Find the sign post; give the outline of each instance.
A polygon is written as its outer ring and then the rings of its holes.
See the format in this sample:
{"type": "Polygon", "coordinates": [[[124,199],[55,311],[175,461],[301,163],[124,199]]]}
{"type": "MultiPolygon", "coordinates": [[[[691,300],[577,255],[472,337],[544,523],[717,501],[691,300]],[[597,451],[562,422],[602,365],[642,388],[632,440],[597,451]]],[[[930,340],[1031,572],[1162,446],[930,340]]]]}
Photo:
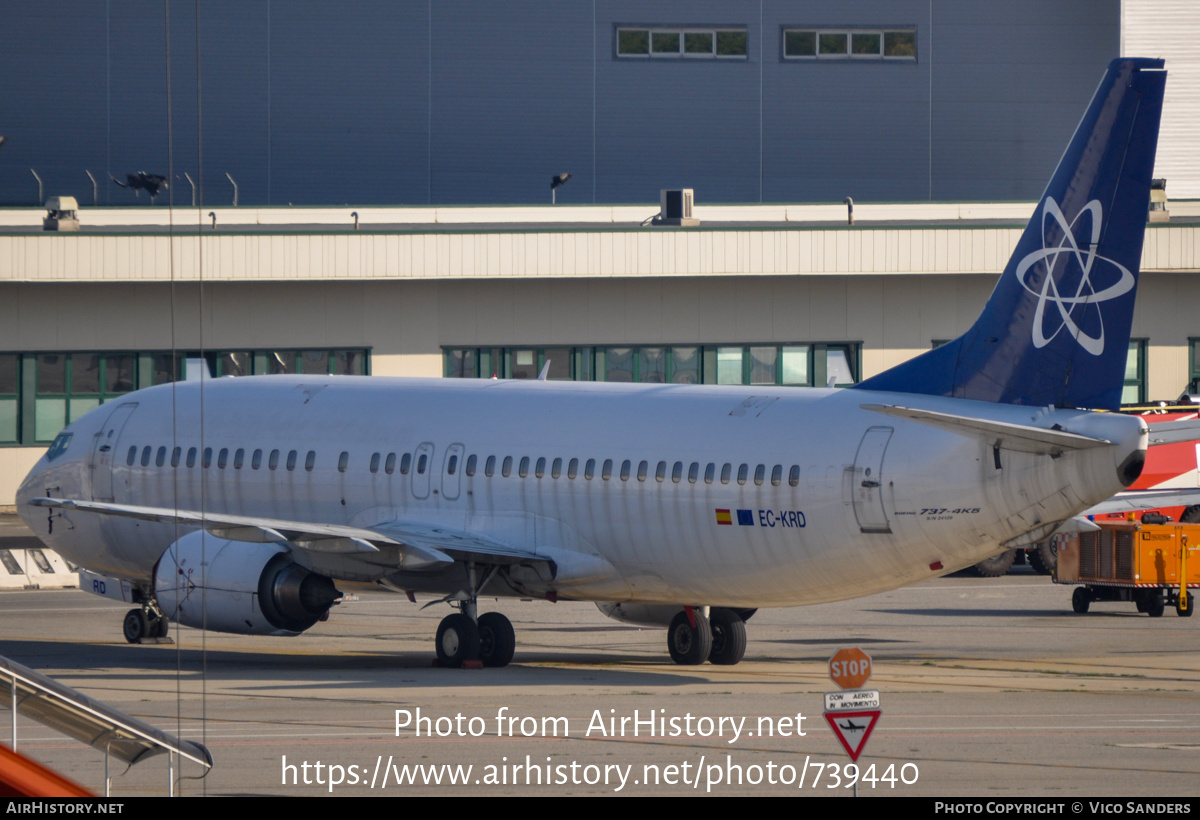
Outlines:
{"type": "MultiPolygon", "coordinates": [[[[829,661],[829,676],[843,691],[825,693],[825,708],[824,717],[853,763],[857,762],[881,714],[879,690],[868,690],[862,688],[872,675],[872,665],[870,657],[859,648],[846,648],[838,651],[829,661]]],[[[858,797],[858,781],[856,777],[854,784],[854,796],[858,797]]]]}

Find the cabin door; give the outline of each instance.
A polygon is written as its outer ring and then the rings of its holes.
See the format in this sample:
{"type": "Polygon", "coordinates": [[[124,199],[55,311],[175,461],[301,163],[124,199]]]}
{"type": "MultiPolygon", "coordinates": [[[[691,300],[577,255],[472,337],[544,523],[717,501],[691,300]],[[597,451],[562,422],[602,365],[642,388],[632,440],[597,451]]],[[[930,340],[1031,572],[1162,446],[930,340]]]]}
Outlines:
{"type": "Polygon", "coordinates": [[[851,490],[855,514],[861,531],[865,533],[890,533],[891,531],[884,504],[884,455],[894,428],[878,426],[867,430],[859,445],[851,478],[851,490]]]}
{"type": "Polygon", "coordinates": [[[137,402],[118,405],[109,416],[94,444],[91,461],[92,497],[95,501],[110,502],[114,501],[113,480],[113,462],[122,430],[129,418],[137,407],[137,402]]]}

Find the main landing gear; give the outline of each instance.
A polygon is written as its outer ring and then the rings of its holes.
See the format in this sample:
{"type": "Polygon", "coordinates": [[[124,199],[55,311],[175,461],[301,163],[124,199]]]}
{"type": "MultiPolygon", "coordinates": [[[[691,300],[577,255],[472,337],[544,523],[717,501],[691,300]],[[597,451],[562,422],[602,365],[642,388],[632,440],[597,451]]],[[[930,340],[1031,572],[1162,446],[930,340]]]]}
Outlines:
{"type": "Polygon", "coordinates": [[[668,649],[674,662],[681,665],[698,665],[707,660],[715,665],[735,665],[743,658],[747,642],[745,624],[747,613],[724,608],[713,609],[693,607],[687,607],[673,618],[668,630],[668,649]]]}
{"type": "Polygon", "coordinates": [[[458,604],[460,611],[447,616],[439,624],[436,636],[436,649],[439,666],[457,668],[476,660],[486,667],[503,667],[511,663],[515,650],[515,632],[509,619],[501,613],[489,612],[482,615],[477,615],[477,594],[495,573],[495,567],[488,571],[480,583],[476,583],[475,564],[469,564],[470,590],[458,604]]]}
{"type": "Polygon", "coordinates": [[[168,634],[170,622],[162,613],[155,601],[151,600],[143,603],[140,607],[132,609],[126,614],[123,623],[123,633],[126,640],[134,644],[150,642],[169,642],[168,634]]]}

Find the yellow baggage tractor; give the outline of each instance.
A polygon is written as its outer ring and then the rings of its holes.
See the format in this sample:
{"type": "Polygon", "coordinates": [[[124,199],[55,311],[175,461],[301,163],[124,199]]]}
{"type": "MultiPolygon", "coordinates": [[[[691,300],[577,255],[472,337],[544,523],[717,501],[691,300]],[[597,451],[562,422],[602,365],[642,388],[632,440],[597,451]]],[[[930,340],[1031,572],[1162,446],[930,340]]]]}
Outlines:
{"type": "Polygon", "coordinates": [[[1195,594],[1187,590],[1200,588],[1200,524],[1151,523],[1147,520],[1167,520],[1160,516],[1145,516],[1143,524],[1133,521],[1097,522],[1101,530],[1061,536],[1054,582],[1062,584],[1078,584],[1071,599],[1075,613],[1086,613],[1092,601],[1133,601],[1139,611],[1154,617],[1162,616],[1166,604],[1174,607],[1180,616],[1191,616],[1195,603],[1195,594]]]}

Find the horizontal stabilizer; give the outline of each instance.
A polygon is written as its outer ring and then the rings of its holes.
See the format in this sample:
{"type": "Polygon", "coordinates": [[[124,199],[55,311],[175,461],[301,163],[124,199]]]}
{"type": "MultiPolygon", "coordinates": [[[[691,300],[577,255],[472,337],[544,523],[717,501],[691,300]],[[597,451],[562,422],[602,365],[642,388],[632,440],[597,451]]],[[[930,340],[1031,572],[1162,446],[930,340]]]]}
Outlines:
{"type": "Polygon", "coordinates": [[[1152,446],[1196,440],[1200,439],[1200,420],[1194,419],[1152,424],[1149,428],[1149,437],[1148,446],[1152,446]]]}
{"type": "Polygon", "coordinates": [[[1082,515],[1089,516],[1117,513],[1137,512],[1165,507],[1180,506],[1188,506],[1200,503],[1200,487],[1189,489],[1159,490],[1134,490],[1123,492],[1085,511],[1082,515]]]}
{"type": "Polygon", "coordinates": [[[968,436],[985,439],[990,445],[1013,451],[1041,454],[1056,455],[1066,451],[1087,449],[1112,444],[1109,440],[1093,438],[1063,431],[1022,425],[958,415],[891,405],[860,405],[862,409],[902,418],[968,436]]]}

